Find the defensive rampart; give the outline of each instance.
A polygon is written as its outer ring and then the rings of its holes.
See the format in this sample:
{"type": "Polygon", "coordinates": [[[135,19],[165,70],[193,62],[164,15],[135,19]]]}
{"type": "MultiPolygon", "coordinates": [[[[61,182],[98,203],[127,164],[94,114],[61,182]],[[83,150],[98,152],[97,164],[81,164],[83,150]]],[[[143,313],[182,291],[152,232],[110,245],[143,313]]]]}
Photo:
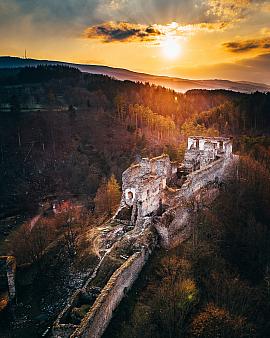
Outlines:
{"type": "Polygon", "coordinates": [[[111,254],[120,264],[110,274],[108,282],[100,287],[92,281],[76,292],[56,321],[53,327],[53,337],[59,337],[64,338],[68,337],[75,338],[79,337],[98,338],[103,334],[111,319],[114,311],[136,279],[156,245],[159,236],[160,244],[166,248],[174,247],[190,237],[192,229],[192,218],[196,213],[196,200],[200,199],[203,194],[203,190],[216,190],[225,177],[230,166],[238,158],[231,153],[231,140],[226,138],[208,138],[197,137],[189,139],[187,152],[189,152],[185,158],[186,164],[177,166],[165,155],[151,159],[145,158],[138,164],[132,166],[123,173],[123,193],[119,209],[112,221],[120,223],[114,230],[108,227],[107,238],[111,233],[122,234],[114,245],[105,248],[106,254],[111,254]],[[115,250],[118,244],[118,249],[128,248],[126,256],[115,250]],[[132,231],[123,233],[123,221],[132,231]],[[80,318],[76,317],[74,323],[74,316],[80,312],[80,318]],[[87,309],[82,317],[82,309],[87,309]]]}
{"type": "Polygon", "coordinates": [[[101,336],[110,322],[114,311],[134,282],[151,254],[157,242],[157,236],[151,227],[151,223],[149,219],[146,219],[145,231],[138,236],[137,247],[138,251],[133,254],[114,272],[105,286],[101,291],[84,317],[78,325],[70,324],[67,319],[74,308],[79,304],[82,297],[86,298],[88,296],[87,283],[83,289],[77,291],[71,298],[67,306],[58,318],[55,323],[52,331],[53,337],[58,337],[65,338],[70,337],[74,338],[81,337],[96,338],[101,336]]]}
{"type": "Polygon", "coordinates": [[[148,259],[150,252],[148,249],[143,248],[141,252],[136,253],[132,256],[114,273],[96,301],[92,308],[83,320],[81,324],[71,336],[71,338],[81,337],[96,338],[101,337],[112,317],[114,311],[126,293],[131,287],[137,278],[145,263],[148,259]]]}
{"type": "Polygon", "coordinates": [[[181,192],[180,195],[186,198],[188,198],[197,191],[205,186],[210,182],[217,182],[223,179],[224,173],[227,169],[228,165],[232,163],[233,156],[226,158],[221,158],[211,163],[205,167],[189,174],[186,181],[181,188],[181,192]]]}
{"type": "Polygon", "coordinates": [[[199,198],[200,193],[202,189],[210,185],[218,186],[226,177],[226,176],[230,171],[230,167],[239,157],[232,155],[226,158],[221,158],[211,163],[207,166],[203,168],[193,172],[187,176],[187,179],[180,189],[178,189],[173,193],[168,194],[167,200],[170,199],[170,206],[160,217],[156,217],[154,221],[154,225],[159,235],[161,245],[166,248],[171,248],[178,245],[190,237],[192,229],[192,224],[191,220],[194,215],[194,205],[199,198]]]}

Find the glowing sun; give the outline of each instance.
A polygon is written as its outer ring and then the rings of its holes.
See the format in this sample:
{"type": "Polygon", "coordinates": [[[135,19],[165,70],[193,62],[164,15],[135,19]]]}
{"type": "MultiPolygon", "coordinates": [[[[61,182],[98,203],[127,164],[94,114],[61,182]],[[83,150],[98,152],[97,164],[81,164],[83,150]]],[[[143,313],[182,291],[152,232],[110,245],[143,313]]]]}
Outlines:
{"type": "Polygon", "coordinates": [[[164,42],[162,46],[164,56],[169,59],[175,59],[180,54],[181,50],[180,46],[176,40],[171,37],[168,37],[164,42]]]}

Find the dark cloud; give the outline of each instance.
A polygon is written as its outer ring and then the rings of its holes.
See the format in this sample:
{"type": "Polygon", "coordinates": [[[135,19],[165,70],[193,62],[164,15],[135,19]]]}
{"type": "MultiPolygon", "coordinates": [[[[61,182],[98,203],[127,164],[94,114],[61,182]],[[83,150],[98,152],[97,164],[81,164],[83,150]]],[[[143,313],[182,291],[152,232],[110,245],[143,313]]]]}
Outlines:
{"type": "MultiPolygon", "coordinates": [[[[131,0],[127,1],[123,0],[114,0],[114,2],[119,4],[118,10],[113,14],[122,15],[119,20],[132,22],[165,24],[174,21],[178,22],[184,25],[189,24],[212,23],[230,23],[232,24],[241,20],[245,19],[260,8],[267,0],[146,0],[131,0]]],[[[105,0],[103,1],[111,2],[111,0],[105,0]]],[[[112,20],[116,20],[115,16],[112,20]]]]}
{"type": "Polygon", "coordinates": [[[2,16],[6,20],[15,20],[18,18],[27,17],[36,25],[45,23],[66,24],[72,25],[75,23],[87,24],[98,6],[99,6],[100,0],[61,0],[63,1],[53,0],[0,0],[1,19],[2,21],[2,16]]]}
{"type": "Polygon", "coordinates": [[[157,27],[153,26],[148,26],[136,24],[132,24],[127,22],[114,22],[110,21],[112,22],[107,22],[99,25],[95,25],[90,27],[86,29],[85,34],[86,38],[96,38],[100,39],[104,42],[113,42],[120,41],[124,42],[137,41],[154,41],[156,37],[162,35],[162,33],[157,27]]]}
{"type": "Polygon", "coordinates": [[[84,22],[86,24],[94,24],[111,20],[118,21],[139,22],[144,24],[159,23],[165,23],[178,20],[182,20],[186,17],[190,20],[197,20],[201,15],[205,8],[204,1],[192,0],[101,0],[0,0],[1,16],[7,14],[14,19],[17,15],[24,16],[29,16],[36,22],[42,21],[52,22],[57,20],[63,22],[69,20],[68,24],[73,25],[74,21],[84,22]],[[8,14],[7,11],[8,9],[11,9],[8,14]]]}
{"type": "MultiPolygon", "coordinates": [[[[50,22],[66,22],[69,26],[75,23],[90,24],[97,24],[101,22],[111,21],[121,21],[136,22],[150,25],[154,23],[164,24],[174,21],[184,24],[192,24],[218,22],[226,22],[245,17],[251,9],[265,2],[265,0],[162,0],[62,0],[0,0],[1,16],[5,17],[8,8],[12,9],[14,20],[18,15],[25,16],[30,16],[36,23],[45,21],[50,22]]],[[[7,15],[13,17],[10,11],[7,15]]]]}
{"type": "Polygon", "coordinates": [[[264,37],[266,38],[253,39],[240,41],[236,41],[228,42],[223,44],[224,47],[231,52],[238,53],[245,52],[256,49],[270,49],[270,37],[264,37]]]}
{"type": "MultiPolygon", "coordinates": [[[[172,22],[177,22],[179,26],[192,26],[198,30],[208,30],[214,31],[220,29],[224,30],[230,28],[234,23],[252,16],[261,5],[270,0],[0,0],[0,11],[1,15],[0,26],[0,31],[2,35],[7,31],[18,32],[21,38],[26,31],[37,37],[41,35],[51,37],[78,37],[85,28],[89,27],[88,35],[108,41],[154,40],[154,36],[159,34],[154,24],[165,26],[172,22]],[[103,27],[103,22],[127,22],[134,27],[103,27]]],[[[268,48],[268,41],[264,48],[268,48]]],[[[194,28],[190,27],[189,31],[194,28]]]]}
{"type": "Polygon", "coordinates": [[[50,19],[54,19],[56,18],[60,20],[65,19],[75,19],[81,16],[85,18],[90,16],[93,11],[98,5],[100,1],[98,0],[67,0],[63,1],[51,0],[42,1],[36,0],[8,0],[17,4],[22,12],[32,14],[38,18],[50,19]]]}

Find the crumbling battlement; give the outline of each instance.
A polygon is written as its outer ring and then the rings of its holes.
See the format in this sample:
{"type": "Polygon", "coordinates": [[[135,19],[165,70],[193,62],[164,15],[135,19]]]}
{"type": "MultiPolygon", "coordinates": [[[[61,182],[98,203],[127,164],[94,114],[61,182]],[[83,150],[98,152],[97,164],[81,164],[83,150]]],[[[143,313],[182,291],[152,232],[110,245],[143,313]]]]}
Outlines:
{"type": "Polygon", "coordinates": [[[131,217],[130,221],[133,225],[138,224],[143,217],[155,214],[161,211],[164,204],[168,203],[166,187],[178,177],[178,185],[183,195],[191,194],[204,186],[207,182],[222,178],[225,168],[232,158],[232,143],[230,138],[218,137],[203,137],[197,136],[188,138],[188,144],[183,163],[178,164],[171,162],[168,155],[164,155],[151,159],[143,158],[140,163],[132,166],[125,171],[122,176],[122,198],[118,212],[115,216],[117,219],[124,209],[129,209],[131,217]]]}
{"type": "Polygon", "coordinates": [[[174,194],[165,194],[165,200],[169,206],[162,216],[155,218],[155,228],[159,234],[161,245],[166,248],[170,248],[178,245],[189,237],[192,230],[191,228],[192,218],[194,214],[194,201],[198,200],[202,198],[202,190],[206,187],[217,187],[226,177],[230,171],[230,167],[238,160],[238,156],[232,154],[232,144],[230,139],[226,138],[201,138],[197,137],[188,139],[189,149],[187,149],[184,162],[180,167],[180,173],[184,178],[184,182],[179,189],[175,190],[174,194]],[[197,164],[191,168],[199,168],[190,172],[190,162],[197,164]],[[199,149],[192,149],[194,141],[199,149]],[[213,145],[217,144],[219,145],[209,147],[210,142],[213,145]],[[188,157],[188,167],[185,166],[188,157]],[[210,147],[211,150],[209,154],[210,147]]]}
{"type": "Polygon", "coordinates": [[[201,169],[205,167],[210,163],[220,158],[230,157],[232,153],[232,142],[230,138],[220,137],[206,137],[196,136],[194,137],[188,137],[188,143],[187,150],[186,150],[183,164],[183,168],[189,173],[196,170],[201,169]]]}
{"type": "Polygon", "coordinates": [[[137,219],[148,215],[157,210],[162,203],[162,193],[171,177],[176,173],[176,166],[170,160],[169,155],[163,155],[158,157],[150,159],[148,158],[143,158],[140,163],[130,167],[123,173],[122,178],[123,183],[122,188],[123,193],[119,210],[126,207],[132,207],[132,223],[135,224],[137,219]]]}
{"type": "Polygon", "coordinates": [[[82,337],[97,338],[101,337],[110,321],[115,310],[127,291],[135,281],[145,263],[157,244],[158,236],[161,245],[166,248],[174,247],[190,237],[192,230],[192,218],[203,201],[209,201],[214,198],[218,192],[219,184],[225,177],[234,161],[237,161],[238,157],[232,154],[232,144],[229,138],[215,138],[189,137],[188,146],[183,163],[178,165],[170,161],[169,155],[164,155],[151,159],[145,158],[139,163],[128,168],[123,174],[122,196],[120,206],[112,221],[112,225],[105,228],[107,241],[100,241],[101,245],[99,252],[105,252],[100,261],[93,276],[89,278],[84,287],[76,292],[69,301],[66,307],[59,316],[53,326],[52,333],[53,337],[70,338],[82,337]],[[108,281],[101,287],[95,284],[96,272],[101,269],[106,256],[112,255],[119,263],[111,273],[108,281]],[[82,319],[73,324],[70,316],[80,310],[81,305],[87,310],[82,319]],[[121,250],[128,247],[129,251],[122,255],[121,250]],[[129,228],[128,232],[123,232],[123,224],[129,228]],[[98,288],[98,293],[92,293],[98,288]]]}
{"type": "MultiPolygon", "coordinates": [[[[92,338],[101,337],[111,319],[113,312],[116,308],[128,290],[137,278],[139,273],[150,255],[154,249],[157,243],[157,235],[153,230],[151,218],[145,217],[144,224],[141,224],[141,228],[138,232],[138,228],[128,233],[126,241],[131,243],[133,253],[129,257],[125,256],[122,263],[112,274],[108,281],[102,289],[95,287],[95,278],[90,277],[86,282],[83,288],[77,290],[69,300],[67,305],[58,317],[55,322],[52,329],[52,336],[56,338],[81,337],[87,337],[92,338]],[[74,324],[71,319],[71,315],[82,306],[87,309],[85,316],[78,323],[74,324]],[[95,297],[92,297],[93,290],[96,291],[95,297]]],[[[107,252],[108,256],[112,251],[110,248],[107,252]]],[[[118,241],[114,246],[118,247],[118,241]]],[[[100,269],[103,268],[101,263],[100,269]]]]}
{"type": "Polygon", "coordinates": [[[83,337],[94,338],[99,338],[104,332],[112,317],[114,311],[120,302],[137,278],[139,274],[149,257],[155,245],[155,241],[153,240],[151,245],[143,247],[140,251],[135,253],[114,273],[96,301],[94,305],[82,321],[81,325],[79,326],[71,336],[71,338],[83,337]]]}

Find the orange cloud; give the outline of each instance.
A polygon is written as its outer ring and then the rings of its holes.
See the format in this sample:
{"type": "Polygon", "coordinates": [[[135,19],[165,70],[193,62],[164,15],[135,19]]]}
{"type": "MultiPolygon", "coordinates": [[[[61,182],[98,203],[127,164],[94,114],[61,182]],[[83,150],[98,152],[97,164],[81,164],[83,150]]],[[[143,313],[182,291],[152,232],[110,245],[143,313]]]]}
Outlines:
{"type": "Polygon", "coordinates": [[[229,24],[224,22],[204,23],[181,25],[175,22],[170,23],[166,25],[157,25],[159,24],[147,25],[124,22],[120,22],[108,21],[110,22],[105,22],[98,25],[94,25],[87,28],[84,32],[83,36],[90,39],[99,39],[106,43],[111,42],[156,42],[161,38],[168,35],[173,37],[182,36],[187,36],[193,34],[198,31],[212,31],[226,29],[229,24]]]}
{"type": "Polygon", "coordinates": [[[152,25],[148,26],[144,25],[125,22],[117,22],[109,21],[111,22],[106,22],[99,25],[95,25],[90,27],[85,30],[85,36],[88,38],[96,38],[100,39],[104,42],[113,42],[118,41],[127,42],[134,41],[132,42],[139,41],[155,41],[156,37],[164,34],[158,29],[157,25],[152,25]]]}
{"type": "Polygon", "coordinates": [[[224,47],[231,52],[237,53],[246,52],[252,50],[266,50],[270,49],[270,37],[263,37],[265,38],[253,39],[246,40],[240,41],[235,41],[227,42],[223,44],[224,47]]]}

